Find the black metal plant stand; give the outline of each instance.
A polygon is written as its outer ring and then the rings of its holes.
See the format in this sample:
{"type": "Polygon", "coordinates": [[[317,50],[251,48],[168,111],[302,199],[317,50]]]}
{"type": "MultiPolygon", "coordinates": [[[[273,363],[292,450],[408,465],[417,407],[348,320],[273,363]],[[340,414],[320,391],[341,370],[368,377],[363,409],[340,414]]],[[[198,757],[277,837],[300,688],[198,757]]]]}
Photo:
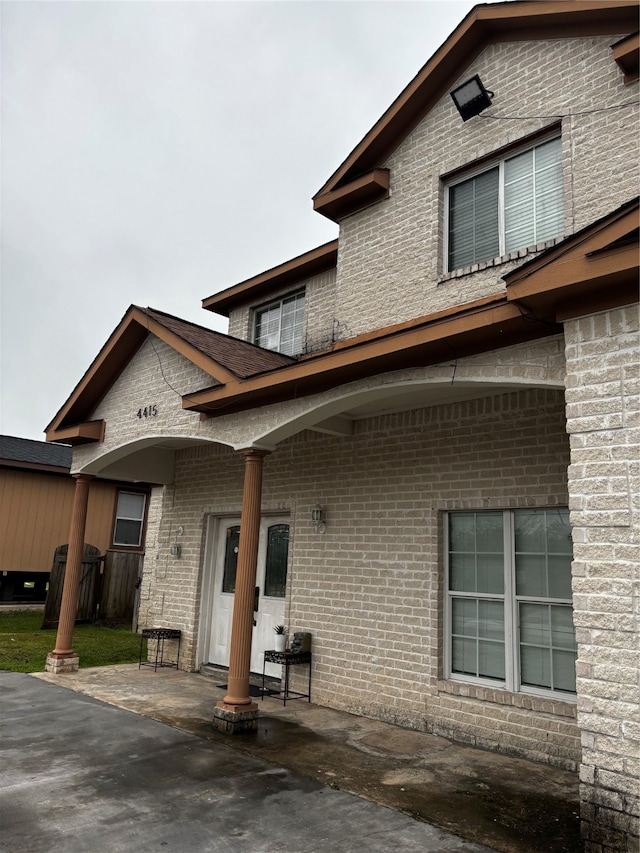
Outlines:
{"type": "Polygon", "coordinates": [[[178,669],[178,664],[180,651],[181,631],[177,629],[163,628],[144,628],[141,633],[139,668],[143,666],[151,666],[156,671],[158,667],[170,667],[178,669]],[[150,640],[156,640],[156,646],[155,659],[150,661],[143,661],[143,645],[145,639],[150,640]],[[166,640],[177,640],[177,652],[175,661],[164,661],[164,648],[166,640]]]}
{"type": "Polygon", "coordinates": [[[262,684],[262,700],[267,695],[281,700],[285,706],[288,700],[306,698],[310,703],[312,652],[303,652],[266,650],[264,654],[262,684]],[[289,667],[308,663],[309,670],[308,675],[308,689],[306,693],[289,690],[289,667]],[[285,669],[284,689],[276,690],[269,690],[265,688],[265,670],[266,662],[283,665],[285,669]]]}

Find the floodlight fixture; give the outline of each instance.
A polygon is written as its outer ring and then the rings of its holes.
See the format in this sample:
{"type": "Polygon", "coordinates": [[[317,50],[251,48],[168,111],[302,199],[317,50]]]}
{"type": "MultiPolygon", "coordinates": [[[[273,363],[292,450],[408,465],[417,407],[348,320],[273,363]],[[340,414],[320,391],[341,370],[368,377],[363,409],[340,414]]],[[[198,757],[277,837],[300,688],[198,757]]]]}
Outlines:
{"type": "Polygon", "coordinates": [[[477,74],[455,89],[450,94],[461,116],[463,121],[465,121],[478,114],[490,106],[492,102],[493,92],[486,90],[479,76],[477,74]]]}

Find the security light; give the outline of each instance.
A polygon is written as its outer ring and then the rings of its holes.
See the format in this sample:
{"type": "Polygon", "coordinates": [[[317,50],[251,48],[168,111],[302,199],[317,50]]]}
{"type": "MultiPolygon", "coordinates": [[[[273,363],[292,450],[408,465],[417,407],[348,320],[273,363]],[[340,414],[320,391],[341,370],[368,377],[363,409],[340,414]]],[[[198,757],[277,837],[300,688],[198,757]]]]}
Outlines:
{"type": "Polygon", "coordinates": [[[450,94],[464,122],[491,106],[491,99],[494,93],[486,90],[480,78],[477,74],[455,89],[450,94]]]}

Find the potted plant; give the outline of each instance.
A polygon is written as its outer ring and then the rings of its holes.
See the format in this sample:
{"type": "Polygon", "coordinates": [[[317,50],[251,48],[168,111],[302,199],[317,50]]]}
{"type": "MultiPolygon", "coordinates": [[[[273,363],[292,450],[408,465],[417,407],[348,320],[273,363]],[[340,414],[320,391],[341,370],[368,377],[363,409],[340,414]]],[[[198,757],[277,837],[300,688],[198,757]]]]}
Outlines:
{"type": "Polygon", "coordinates": [[[274,627],[275,637],[275,651],[280,652],[284,652],[286,649],[286,645],[287,633],[285,625],[277,625],[274,627]]]}

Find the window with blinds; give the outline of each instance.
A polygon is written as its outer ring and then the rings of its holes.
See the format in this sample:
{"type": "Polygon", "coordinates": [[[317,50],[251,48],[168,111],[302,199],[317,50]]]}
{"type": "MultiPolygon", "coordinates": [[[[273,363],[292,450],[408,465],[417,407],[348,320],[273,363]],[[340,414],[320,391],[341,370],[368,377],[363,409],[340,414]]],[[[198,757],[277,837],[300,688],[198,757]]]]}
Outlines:
{"type": "Polygon", "coordinates": [[[564,218],[561,149],[561,139],[556,137],[494,164],[489,168],[464,180],[451,183],[447,188],[448,221],[447,236],[447,267],[449,271],[485,261],[555,238],[563,233],[564,218]]]}
{"type": "Polygon", "coordinates": [[[303,348],[305,293],[302,291],[258,310],[255,313],[255,327],[254,342],[264,348],[277,351],[287,355],[295,355],[301,353],[303,348]]]}

